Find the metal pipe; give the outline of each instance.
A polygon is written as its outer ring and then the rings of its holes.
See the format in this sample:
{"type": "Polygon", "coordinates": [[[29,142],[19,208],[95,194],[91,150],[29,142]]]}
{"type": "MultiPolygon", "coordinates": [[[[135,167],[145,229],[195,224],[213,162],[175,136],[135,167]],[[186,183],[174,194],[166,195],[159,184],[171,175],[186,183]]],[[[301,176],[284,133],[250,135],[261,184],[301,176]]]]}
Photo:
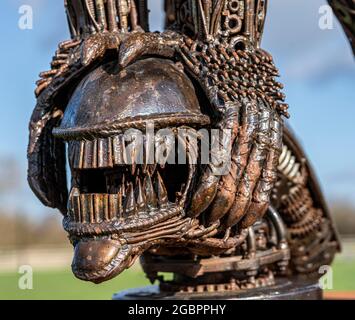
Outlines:
{"type": "Polygon", "coordinates": [[[147,0],[138,0],[138,9],[139,23],[141,27],[144,31],[148,32],[149,30],[149,15],[148,4],[147,0]]]}
{"type": "Polygon", "coordinates": [[[96,0],[96,9],[97,21],[100,27],[101,31],[107,30],[107,25],[105,9],[104,0],[96,0]]]}
{"type": "Polygon", "coordinates": [[[115,0],[107,0],[107,10],[108,16],[107,20],[108,22],[108,27],[109,31],[113,31],[114,32],[118,31],[118,27],[116,19],[117,19],[117,11],[116,4],[115,0]]]}
{"type": "Polygon", "coordinates": [[[199,11],[201,18],[201,22],[199,22],[199,25],[203,24],[202,25],[202,30],[198,31],[201,33],[199,34],[203,34],[204,38],[207,38],[208,34],[207,22],[206,18],[206,14],[205,9],[202,3],[202,0],[198,0],[199,11]]]}
{"type": "Polygon", "coordinates": [[[250,41],[253,42],[255,37],[255,0],[246,0],[245,19],[245,34],[248,38],[249,36],[250,41]]]}
{"type": "Polygon", "coordinates": [[[217,0],[217,1],[213,9],[213,14],[211,20],[211,25],[210,30],[211,35],[215,36],[219,31],[220,30],[220,26],[221,14],[223,9],[225,5],[225,0],[217,0]]]}
{"type": "Polygon", "coordinates": [[[122,32],[127,32],[128,30],[128,17],[129,11],[128,4],[126,0],[117,0],[117,5],[119,18],[120,28],[122,32]]]}
{"type": "Polygon", "coordinates": [[[275,227],[277,233],[278,239],[278,244],[280,248],[281,249],[282,249],[286,246],[287,248],[287,230],[280,216],[276,210],[276,209],[271,206],[269,206],[268,210],[268,214],[267,214],[270,219],[275,227]]]}
{"type": "Polygon", "coordinates": [[[135,0],[131,0],[130,12],[131,28],[132,30],[136,30],[138,26],[138,16],[137,9],[136,5],[135,0]]]}
{"type": "Polygon", "coordinates": [[[64,1],[64,5],[67,17],[70,34],[72,39],[77,38],[78,34],[78,33],[74,24],[74,19],[75,21],[74,15],[73,11],[72,13],[68,5],[68,1],[66,0],[64,1]]]}
{"type": "Polygon", "coordinates": [[[94,0],[85,0],[85,4],[89,17],[94,28],[96,32],[99,32],[100,30],[100,28],[96,20],[95,9],[95,7],[94,0]]]}

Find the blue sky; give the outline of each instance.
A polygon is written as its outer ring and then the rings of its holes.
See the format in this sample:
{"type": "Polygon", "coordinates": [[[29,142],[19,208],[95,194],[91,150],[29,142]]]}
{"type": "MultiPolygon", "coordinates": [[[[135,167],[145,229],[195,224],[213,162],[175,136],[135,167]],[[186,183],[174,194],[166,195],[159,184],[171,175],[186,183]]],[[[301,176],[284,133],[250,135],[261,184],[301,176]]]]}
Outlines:
{"type": "MultiPolygon", "coordinates": [[[[269,12],[263,44],[263,47],[273,54],[275,61],[281,72],[281,80],[284,84],[291,115],[290,123],[298,135],[315,167],[328,200],[339,199],[355,202],[355,62],[346,39],[337,21],[334,22],[334,30],[321,30],[318,25],[320,16],[318,12],[320,6],[325,4],[325,0],[270,0],[269,12]]],[[[26,151],[28,135],[28,121],[35,103],[33,92],[35,83],[39,72],[47,69],[58,42],[67,39],[68,35],[62,0],[2,0],[0,18],[1,42],[0,60],[2,75],[0,79],[0,134],[2,138],[0,144],[0,163],[18,163],[20,170],[15,178],[20,182],[14,189],[0,197],[1,205],[13,210],[26,210],[29,214],[42,215],[47,211],[30,192],[26,182],[26,151]],[[33,6],[33,30],[22,30],[18,28],[19,7],[24,4],[33,6]]],[[[151,0],[151,30],[158,30],[163,23],[159,17],[160,1],[151,0]]],[[[0,177],[8,171],[4,165],[0,172],[0,177]]]]}

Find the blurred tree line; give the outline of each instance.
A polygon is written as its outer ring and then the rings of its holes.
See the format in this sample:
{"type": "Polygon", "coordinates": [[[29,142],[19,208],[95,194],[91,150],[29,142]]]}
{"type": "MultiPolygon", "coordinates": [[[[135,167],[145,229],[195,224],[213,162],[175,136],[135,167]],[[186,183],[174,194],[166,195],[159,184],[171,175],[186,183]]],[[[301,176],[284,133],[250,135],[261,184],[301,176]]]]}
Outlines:
{"type": "Polygon", "coordinates": [[[355,238],[355,206],[347,202],[335,201],[330,207],[330,211],[335,220],[339,233],[344,236],[354,236],[355,238]]]}
{"type": "Polygon", "coordinates": [[[24,248],[28,246],[39,245],[67,245],[66,234],[61,228],[60,214],[56,215],[48,212],[48,216],[39,218],[22,209],[19,209],[18,203],[21,203],[24,193],[23,191],[25,182],[21,174],[19,163],[13,157],[0,157],[0,249],[11,248],[24,248]]]}
{"type": "Polygon", "coordinates": [[[13,215],[5,214],[0,211],[0,249],[11,249],[15,248],[19,249],[39,245],[56,245],[60,246],[67,245],[66,234],[62,228],[60,219],[51,213],[46,218],[36,221],[24,214],[19,214],[17,213],[13,215]]]}

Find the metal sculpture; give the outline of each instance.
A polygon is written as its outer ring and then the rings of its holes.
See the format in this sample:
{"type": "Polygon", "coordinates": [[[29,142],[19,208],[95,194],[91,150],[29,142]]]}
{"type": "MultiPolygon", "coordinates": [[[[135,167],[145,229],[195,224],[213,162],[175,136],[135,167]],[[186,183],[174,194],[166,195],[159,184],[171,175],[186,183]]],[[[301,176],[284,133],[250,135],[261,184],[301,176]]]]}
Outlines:
{"type": "Polygon", "coordinates": [[[327,0],[333,9],[334,14],[335,14],[341,23],[349,40],[353,50],[355,56],[355,0],[327,0]]]}
{"type": "MultiPolygon", "coordinates": [[[[266,0],[167,0],[165,4],[166,16],[166,32],[149,33],[147,0],[69,0],[65,2],[72,39],[61,44],[53,59],[50,71],[42,73],[36,91],[38,101],[30,122],[29,162],[28,179],[33,191],[44,204],[59,209],[64,215],[63,224],[75,249],[72,269],[77,278],[98,283],[112,278],[131,266],[140,257],[143,268],[151,282],[159,279],[161,289],[170,292],[221,292],[255,288],[273,285],[278,277],[291,277],[302,274],[317,279],[319,266],[330,263],[339,247],[336,231],[312,170],[301,148],[283,120],[288,114],[281,85],[276,79],[278,71],[270,54],[260,48],[267,6],[266,0]],[[231,164],[226,173],[217,175],[221,162],[195,163],[191,159],[201,157],[202,146],[183,139],[179,133],[182,129],[192,131],[217,129],[230,131],[231,164]],[[187,153],[187,163],[174,165],[148,161],[149,136],[145,136],[141,154],[129,146],[135,139],[134,130],[146,131],[149,123],[154,125],[152,144],[157,147],[164,139],[156,131],[169,128],[173,133],[171,139],[187,153]],[[71,190],[67,192],[65,143],[67,147],[71,176],[71,190]],[[167,281],[159,276],[159,272],[172,272],[175,280],[167,281]],[[125,132],[133,128],[131,140],[127,141],[125,132]]],[[[217,144],[225,148],[224,140],[218,137],[217,144]]],[[[211,158],[219,158],[221,153],[210,154],[211,158]]]]}

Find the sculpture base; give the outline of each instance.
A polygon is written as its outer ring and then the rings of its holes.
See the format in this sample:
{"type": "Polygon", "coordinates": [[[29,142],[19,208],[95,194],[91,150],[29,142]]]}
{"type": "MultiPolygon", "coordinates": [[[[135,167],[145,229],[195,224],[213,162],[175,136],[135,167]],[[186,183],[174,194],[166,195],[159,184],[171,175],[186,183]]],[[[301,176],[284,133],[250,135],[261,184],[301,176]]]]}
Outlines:
{"type": "Polygon", "coordinates": [[[205,300],[272,300],[323,300],[323,293],[319,286],[318,282],[307,282],[296,279],[292,280],[288,279],[278,279],[274,286],[248,290],[230,291],[225,292],[181,293],[178,292],[174,293],[161,291],[158,286],[149,286],[141,288],[131,289],[114,294],[113,300],[205,300]]]}

